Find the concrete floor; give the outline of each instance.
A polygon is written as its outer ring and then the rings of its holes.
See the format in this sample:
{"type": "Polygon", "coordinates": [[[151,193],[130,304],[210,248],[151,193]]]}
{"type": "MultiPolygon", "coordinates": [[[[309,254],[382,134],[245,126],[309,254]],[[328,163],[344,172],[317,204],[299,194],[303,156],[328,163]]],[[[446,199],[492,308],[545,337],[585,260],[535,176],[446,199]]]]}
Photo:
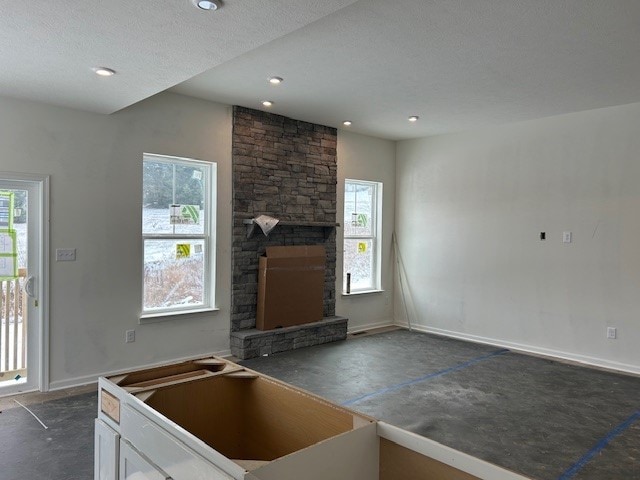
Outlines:
{"type": "Polygon", "coordinates": [[[46,429],[26,410],[8,398],[2,400],[4,407],[0,415],[0,480],[93,480],[93,423],[97,413],[97,396],[94,385],[93,392],[70,396],[66,394],[54,400],[47,400],[47,395],[39,394],[40,402],[33,400],[33,396],[21,397],[19,401],[30,409],[47,427],[46,429]]]}
{"type": "MultiPolygon", "coordinates": [[[[580,367],[513,353],[506,350],[402,330],[393,330],[348,340],[245,361],[244,365],[321,395],[333,401],[350,407],[535,479],[640,479],[640,378],[580,367]]],[[[47,431],[25,410],[9,398],[0,399],[0,480],[89,480],[93,478],[93,423],[97,410],[96,392],[85,389],[59,394],[62,398],[50,400],[51,394],[20,397],[48,427],[47,431]]]]}
{"type": "Polygon", "coordinates": [[[640,479],[640,378],[576,366],[511,352],[507,350],[403,330],[364,336],[356,340],[325,345],[244,361],[246,366],[323,396],[331,400],[535,479],[640,479]]]}

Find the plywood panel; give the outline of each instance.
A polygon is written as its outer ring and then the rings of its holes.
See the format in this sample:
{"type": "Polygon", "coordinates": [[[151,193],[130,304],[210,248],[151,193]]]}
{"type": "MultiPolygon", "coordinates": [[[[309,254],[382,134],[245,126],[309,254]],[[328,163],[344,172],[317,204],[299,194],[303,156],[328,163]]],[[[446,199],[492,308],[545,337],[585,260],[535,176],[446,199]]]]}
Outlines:
{"type": "Polygon", "coordinates": [[[316,397],[271,379],[256,376],[252,371],[246,375],[214,377],[159,389],[145,403],[229,458],[248,460],[269,461],[302,449],[331,437],[354,429],[354,414],[316,397]]]}
{"type": "Polygon", "coordinates": [[[244,436],[246,420],[245,412],[246,396],[244,383],[250,380],[227,379],[223,377],[214,377],[208,379],[172,386],[159,390],[146,402],[149,406],[179,425],[219,452],[229,458],[244,458],[244,436]]]}
{"type": "Polygon", "coordinates": [[[120,421],[120,400],[110,393],[103,389],[101,389],[100,394],[100,407],[102,412],[118,424],[120,421]]]}
{"type": "Polygon", "coordinates": [[[478,480],[478,477],[463,472],[443,463],[401,446],[388,440],[380,438],[380,473],[379,480],[422,480],[426,479],[433,480],[478,480]]]}
{"type": "Polygon", "coordinates": [[[272,460],[304,448],[333,436],[346,432],[353,428],[353,415],[349,412],[298,390],[265,378],[260,378],[248,382],[248,404],[250,408],[245,412],[248,430],[244,439],[244,458],[264,460],[272,460]]]}
{"type": "Polygon", "coordinates": [[[146,382],[160,378],[184,374],[188,372],[192,372],[203,368],[213,372],[222,370],[231,364],[222,359],[215,357],[208,357],[206,358],[169,365],[152,368],[119,376],[117,378],[117,385],[124,386],[146,382]]]}

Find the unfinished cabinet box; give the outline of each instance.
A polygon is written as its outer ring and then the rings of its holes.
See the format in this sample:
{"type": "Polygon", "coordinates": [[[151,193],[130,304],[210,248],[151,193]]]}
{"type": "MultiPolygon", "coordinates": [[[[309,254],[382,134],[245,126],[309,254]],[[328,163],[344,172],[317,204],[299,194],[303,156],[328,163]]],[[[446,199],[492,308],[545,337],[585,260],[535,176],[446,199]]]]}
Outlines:
{"type": "Polygon", "coordinates": [[[524,480],[522,477],[419,436],[333,404],[319,397],[220,358],[212,357],[99,379],[99,407],[96,436],[96,480],[138,479],[209,480],[415,480],[427,478],[466,480],[478,478],[496,480],[524,480]]]}
{"type": "Polygon", "coordinates": [[[99,380],[99,419],[121,436],[121,446],[131,447],[159,471],[175,480],[194,480],[241,479],[264,480],[294,478],[317,480],[340,477],[326,477],[326,471],[339,472],[353,470],[352,480],[369,480],[377,474],[376,425],[372,419],[337,406],[321,398],[221,359],[211,358],[99,380]],[[307,471],[309,465],[323,466],[320,470],[307,471]]]}
{"type": "Polygon", "coordinates": [[[258,298],[256,318],[256,328],[264,330],[320,321],[323,317],[323,308],[326,254],[324,246],[320,245],[311,246],[282,246],[266,247],[266,256],[260,256],[258,278],[258,298]]]}

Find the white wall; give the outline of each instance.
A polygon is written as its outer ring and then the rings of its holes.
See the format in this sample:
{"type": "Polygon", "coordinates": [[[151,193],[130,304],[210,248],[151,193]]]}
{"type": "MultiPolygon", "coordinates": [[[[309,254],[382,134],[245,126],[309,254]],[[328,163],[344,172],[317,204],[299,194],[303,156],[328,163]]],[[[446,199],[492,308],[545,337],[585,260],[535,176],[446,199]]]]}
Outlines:
{"type": "MultiPolygon", "coordinates": [[[[396,225],[416,311],[412,321],[423,329],[525,349],[640,373],[640,360],[637,350],[640,340],[640,103],[490,128],[472,132],[399,142],[397,146],[397,187],[396,225]],[[618,327],[618,340],[605,338],[607,325],[618,327]],[[562,244],[562,231],[573,231],[572,244],[562,244]],[[548,233],[546,242],[538,239],[540,231],[548,233]]],[[[406,320],[397,300],[395,309],[400,321],[406,320]]]]}
{"type": "Polygon", "coordinates": [[[231,111],[228,107],[172,94],[163,94],[109,116],[8,99],[0,97],[0,144],[2,148],[0,171],[51,174],[51,253],[57,248],[77,248],[77,262],[50,263],[50,379],[52,388],[89,381],[99,374],[205,353],[228,351],[230,288],[231,111]],[[218,197],[217,302],[220,312],[194,314],[156,323],[140,325],[138,320],[141,309],[141,181],[143,152],[182,156],[218,162],[218,197]],[[136,329],[136,343],[125,344],[124,337],[126,329],[136,329]]]}
{"type": "Polygon", "coordinates": [[[337,147],[338,169],[337,208],[337,218],[342,227],[337,229],[336,304],[336,314],[349,318],[348,331],[357,331],[393,323],[393,268],[391,250],[391,237],[394,226],[395,180],[395,142],[357,134],[339,129],[337,147]],[[342,259],[343,255],[344,178],[383,182],[382,241],[382,252],[381,275],[383,292],[354,295],[343,295],[343,266],[342,259]]]}
{"type": "MultiPolygon", "coordinates": [[[[163,93],[109,116],[0,97],[0,171],[51,175],[51,214],[50,255],[58,248],[77,248],[77,262],[50,263],[50,373],[51,389],[93,381],[97,375],[209,353],[223,354],[229,352],[231,212],[231,107],[168,93],[163,93]],[[163,321],[140,324],[142,247],[140,238],[142,163],[143,152],[180,156],[217,162],[217,259],[216,312],[182,316],[163,321]],[[127,329],[136,329],[136,343],[125,344],[124,337],[127,329]]],[[[393,221],[395,170],[395,143],[341,132],[338,138],[339,198],[345,176],[383,181],[385,192],[384,218],[385,226],[384,248],[388,251],[393,221]]],[[[351,327],[392,321],[392,287],[384,279],[385,293],[338,300],[337,313],[352,317],[351,327]]],[[[390,275],[389,257],[385,254],[383,276],[390,275]]],[[[343,207],[341,202],[337,212],[340,219],[343,207]]],[[[339,289],[342,281],[340,272],[337,283],[339,289]]]]}

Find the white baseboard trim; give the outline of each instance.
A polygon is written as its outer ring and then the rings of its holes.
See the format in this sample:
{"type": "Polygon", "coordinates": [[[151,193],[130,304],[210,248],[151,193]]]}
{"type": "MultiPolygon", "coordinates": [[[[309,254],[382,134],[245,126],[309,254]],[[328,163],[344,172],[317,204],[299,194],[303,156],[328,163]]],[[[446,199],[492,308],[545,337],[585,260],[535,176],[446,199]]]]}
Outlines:
{"type": "Polygon", "coordinates": [[[351,334],[360,332],[374,329],[379,328],[387,327],[397,325],[391,321],[383,321],[379,322],[362,325],[358,325],[352,328],[348,328],[348,333],[351,334]]]}
{"type": "MultiPolygon", "coordinates": [[[[478,343],[499,347],[507,348],[514,351],[537,355],[549,358],[573,362],[588,366],[601,368],[618,372],[640,375],[640,366],[617,362],[595,357],[586,356],[567,352],[539,347],[480,336],[420,325],[412,324],[412,329],[418,331],[478,343]]],[[[410,326],[405,322],[396,322],[396,325],[406,328],[410,326]]]]}
{"type": "Polygon", "coordinates": [[[76,387],[97,383],[99,377],[106,376],[118,375],[137,370],[152,368],[169,364],[192,360],[207,356],[213,355],[221,357],[230,356],[231,354],[230,350],[224,350],[224,351],[212,353],[202,353],[195,355],[167,360],[150,364],[136,366],[129,368],[118,370],[105,372],[89,375],[51,382],[48,391],[52,391],[76,387]]]}

